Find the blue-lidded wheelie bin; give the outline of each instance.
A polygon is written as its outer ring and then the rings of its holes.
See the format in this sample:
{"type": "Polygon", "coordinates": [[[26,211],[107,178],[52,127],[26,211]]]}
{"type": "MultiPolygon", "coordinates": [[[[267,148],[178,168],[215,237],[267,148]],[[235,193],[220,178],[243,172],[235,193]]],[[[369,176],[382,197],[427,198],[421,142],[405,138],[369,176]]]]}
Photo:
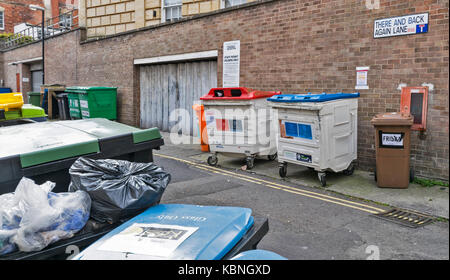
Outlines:
{"type": "Polygon", "coordinates": [[[74,257],[75,260],[212,260],[229,259],[241,252],[256,248],[257,244],[268,231],[268,223],[267,218],[253,217],[251,209],[238,207],[189,205],[181,204],[162,204],[150,208],[141,214],[129,220],[113,230],[74,257]]]}

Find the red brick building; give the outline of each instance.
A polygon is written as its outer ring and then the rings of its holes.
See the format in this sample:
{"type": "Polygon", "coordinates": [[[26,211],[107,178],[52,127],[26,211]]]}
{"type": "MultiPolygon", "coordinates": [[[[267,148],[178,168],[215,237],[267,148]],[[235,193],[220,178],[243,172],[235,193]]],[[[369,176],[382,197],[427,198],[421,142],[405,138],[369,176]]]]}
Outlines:
{"type": "Polygon", "coordinates": [[[0,33],[14,33],[14,26],[23,23],[27,23],[35,25],[41,23],[42,16],[40,11],[33,11],[27,7],[31,4],[38,5],[46,8],[45,15],[47,19],[57,17],[61,14],[77,8],[78,6],[78,0],[0,0],[0,33]]]}
{"type": "MultiPolygon", "coordinates": [[[[177,106],[189,107],[194,98],[206,93],[210,82],[222,87],[224,42],[240,40],[240,85],[262,90],[279,90],[285,93],[360,92],[358,112],[358,164],[361,169],[373,170],[375,163],[375,132],[370,120],[378,113],[399,111],[402,86],[423,86],[428,88],[427,123],[426,132],[413,131],[411,138],[411,165],[418,176],[449,180],[449,19],[449,0],[380,0],[378,6],[375,0],[259,0],[243,6],[220,10],[169,23],[164,23],[100,38],[86,39],[86,30],[83,28],[46,40],[45,82],[84,86],[118,86],[118,113],[120,122],[143,127],[149,125],[143,120],[150,119],[165,131],[170,126],[166,117],[159,118],[177,106]],[[374,27],[377,20],[415,14],[428,14],[427,32],[419,34],[375,38],[374,27]],[[368,69],[366,88],[355,89],[358,66],[368,69]],[[152,101],[156,97],[160,106],[154,110],[152,101]],[[167,94],[173,89],[176,95],[167,94]]],[[[40,43],[35,43],[0,53],[0,78],[7,87],[15,88],[16,76],[29,77],[29,61],[40,56],[40,43]]]]}

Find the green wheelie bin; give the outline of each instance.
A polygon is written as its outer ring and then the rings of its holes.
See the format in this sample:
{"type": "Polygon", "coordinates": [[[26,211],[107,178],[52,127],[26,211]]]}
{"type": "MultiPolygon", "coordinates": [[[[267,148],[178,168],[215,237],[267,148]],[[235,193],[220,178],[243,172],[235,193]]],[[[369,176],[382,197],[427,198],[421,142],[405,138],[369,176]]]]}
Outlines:
{"type": "Polygon", "coordinates": [[[85,87],[77,86],[75,87],[68,87],[65,91],[68,95],[70,114],[71,118],[74,119],[105,118],[111,120],[117,120],[117,87],[85,87]]]}

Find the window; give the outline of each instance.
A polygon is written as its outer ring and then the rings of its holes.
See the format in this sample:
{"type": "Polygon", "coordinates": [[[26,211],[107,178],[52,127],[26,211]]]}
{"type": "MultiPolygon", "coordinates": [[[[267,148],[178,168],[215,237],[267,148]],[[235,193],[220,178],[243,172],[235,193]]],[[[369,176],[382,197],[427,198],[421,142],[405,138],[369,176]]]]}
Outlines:
{"type": "Polygon", "coordinates": [[[70,28],[72,25],[72,15],[71,13],[68,13],[64,14],[60,14],[59,17],[59,23],[60,27],[65,28],[70,28]]]}
{"type": "Polygon", "coordinates": [[[0,7],[0,30],[4,30],[4,12],[5,11],[1,10],[2,8],[0,7]]]}
{"type": "Polygon", "coordinates": [[[223,2],[223,7],[226,8],[239,5],[242,4],[247,3],[247,0],[225,0],[221,1],[223,2]]]}
{"type": "Polygon", "coordinates": [[[182,0],[162,0],[163,6],[162,13],[163,11],[162,20],[163,22],[168,21],[168,22],[173,21],[175,21],[181,18],[182,16],[181,17],[182,0]]]}

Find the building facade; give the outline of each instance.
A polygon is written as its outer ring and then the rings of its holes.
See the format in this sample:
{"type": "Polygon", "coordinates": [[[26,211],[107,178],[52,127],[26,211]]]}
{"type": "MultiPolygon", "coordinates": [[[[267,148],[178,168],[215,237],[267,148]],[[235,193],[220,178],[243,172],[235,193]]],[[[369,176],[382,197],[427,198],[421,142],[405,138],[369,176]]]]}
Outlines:
{"type": "Polygon", "coordinates": [[[234,7],[243,4],[252,2],[256,0],[81,0],[80,5],[80,15],[83,15],[80,21],[80,25],[87,27],[88,37],[92,37],[110,35],[166,22],[173,22],[185,18],[225,8],[234,7]]]}
{"type": "MultiPolygon", "coordinates": [[[[161,23],[98,38],[88,38],[83,28],[46,40],[45,76],[48,83],[87,86],[118,86],[118,113],[120,122],[140,127],[155,126],[167,131],[173,124],[167,116],[175,108],[189,109],[198,97],[207,93],[210,87],[223,85],[223,46],[225,42],[240,41],[240,85],[261,90],[276,90],[285,93],[360,92],[358,111],[358,168],[373,170],[375,163],[375,134],[371,119],[378,113],[399,111],[401,91],[405,87],[424,87],[428,89],[427,122],[425,132],[413,131],[411,138],[411,162],[417,176],[448,180],[449,168],[449,79],[449,25],[447,0],[420,1],[381,0],[376,6],[377,1],[341,0],[318,1],[314,0],[259,0],[233,8],[217,10],[180,19],[174,22],[161,23]],[[387,21],[401,19],[405,16],[418,14],[417,18],[427,18],[426,31],[403,36],[379,36],[376,32],[386,35],[388,31],[375,28],[377,24],[385,26],[387,21]],[[357,69],[365,69],[366,84],[357,89],[359,75],[357,69]]],[[[0,53],[0,78],[5,85],[14,89],[17,75],[21,78],[29,77],[30,60],[40,57],[40,43],[34,43],[0,53]]]]}
{"type": "Polygon", "coordinates": [[[27,7],[31,4],[40,6],[45,8],[45,19],[48,20],[52,18],[58,17],[63,14],[78,8],[78,0],[0,0],[0,33],[14,33],[14,27],[21,24],[30,25],[39,25],[42,21],[41,11],[34,11],[27,7]]]}

